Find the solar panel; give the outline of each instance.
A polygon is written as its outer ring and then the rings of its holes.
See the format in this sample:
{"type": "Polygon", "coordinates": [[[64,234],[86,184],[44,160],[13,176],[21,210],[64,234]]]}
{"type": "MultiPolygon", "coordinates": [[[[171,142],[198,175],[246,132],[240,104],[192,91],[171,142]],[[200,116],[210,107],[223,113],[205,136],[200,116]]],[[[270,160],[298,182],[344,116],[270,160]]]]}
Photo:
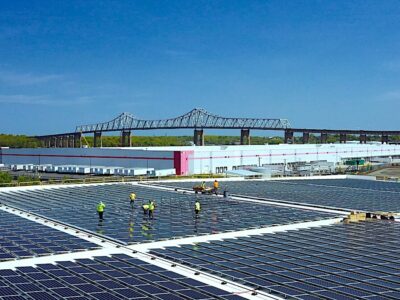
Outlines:
{"type": "Polygon", "coordinates": [[[19,289],[24,292],[40,291],[42,290],[41,287],[38,286],[34,284],[30,283],[24,283],[22,284],[16,284],[15,286],[19,289]]]}
{"type": "Polygon", "coordinates": [[[32,293],[27,293],[28,296],[34,298],[32,299],[41,300],[56,300],[59,298],[55,298],[57,297],[51,295],[50,293],[46,292],[30,292],[32,293]]]}
{"type": "Polygon", "coordinates": [[[0,296],[5,296],[18,295],[18,292],[13,289],[14,288],[8,287],[0,287],[0,296]]]}

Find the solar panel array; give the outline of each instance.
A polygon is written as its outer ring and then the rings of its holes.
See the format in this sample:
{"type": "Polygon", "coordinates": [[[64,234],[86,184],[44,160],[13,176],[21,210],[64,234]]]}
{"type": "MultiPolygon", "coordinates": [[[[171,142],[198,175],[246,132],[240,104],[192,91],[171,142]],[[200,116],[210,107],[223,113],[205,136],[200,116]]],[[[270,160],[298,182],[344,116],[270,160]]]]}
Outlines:
{"type": "Polygon", "coordinates": [[[386,191],[391,192],[395,192],[400,193],[400,184],[396,182],[390,182],[371,180],[349,179],[326,179],[310,180],[291,180],[286,182],[294,183],[306,185],[311,185],[335,187],[340,188],[348,188],[368,190],[386,191]]]}
{"type": "MultiPolygon", "coordinates": [[[[284,297],[296,299],[400,299],[400,223],[380,220],[359,223],[343,224],[244,237],[151,250],[153,254],[245,285],[284,297]]],[[[332,218],[335,214],[242,201],[206,195],[185,194],[126,184],[113,184],[5,192],[0,193],[0,202],[20,208],[66,224],[70,224],[129,244],[253,228],[332,218]],[[155,199],[157,207],[153,220],[142,214],[141,205],[155,199]],[[106,203],[105,220],[98,222],[96,206],[100,200],[106,203]],[[194,213],[194,202],[198,198],[202,205],[201,215],[197,219],[194,213]],[[134,191],[138,197],[134,209],[130,209],[129,196],[134,191]]],[[[0,300],[27,299],[242,299],[240,297],[124,254],[118,254],[111,257],[99,257],[19,268],[0,270],[0,300]]],[[[400,184],[353,180],[298,180],[292,181],[262,181],[220,182],[221,191],[296,203],[368,210],[400,210],[400,184]]],[[[63,232],[0,210],[0,261],[48,255],[100,248],[99,246],[63,232]]],[[[172,184],[191,188],[195,183],[172,184]]]]}
{"type": "Polygon", "coordinates": [[[388,221],[371,221],[359,223],[334,225],[273,234],[267,234],[207,243],[189,244],[178,247],[168,247],[164,249],[153,249],[152,253],[168,259],[242,283],[246,285],[283,296],[299,299],[400,299],[400,223],[388,221]]]}
{"type": "Polygon", "coordinates": [[[65,233],[61,231],[40,224],[7,212],[0,210],[0,261],[20,259],[37,256],[43,256],[53,254],[58,254],[86,250],[101,248],[95,244],[65,233]]]}
{"type": "Polygon", "coordinates": [[[117,254],[110,257],[96,257],[92,259],[78,259],[74,261],[65,261],[54,264],[40,264],[35,267],[19,267],[14,270],[8,269],[0,270],[0,299],[30,299],[47,300],[68,299],[73,300],[96,299],[101,300],[134,299],[163,299],[168,300],[191,299],[244,299],[225,291],[142,261],[123,254],[117,254]]]}
{"type": "MultiPolygon", "coordinates": [[[[263,181],[220,181],[220,191],[226,190],[231,194],[258,197],[293,203],[341,208],[352,210],[381,211],[393,211],[400,212],[400,184],[374,181],[360,180],[317,180],[263,181]]],[[[191,182],[168,183],[169,186],[191,188],[197,183],[191,182]]]]}
{"type": "Polygon", "coordinates": [[[202,205],[202,211],[199,218],[195,217],[194,210],[195,194],[183,194],[127,184],[116,184],[112,185],[84,186],[53,189],[0,193],[0,201],[7,204],[32,211],[40,215],[50,218],[116,239],[125,243],[134,243],[223,232],[242,229],[259,228],[265,226],[331,218],[334,214],[306,210],[224,199],[213,196],[198,196],[202,205]],[[154,219],[144,216],[140,206],[150,200],[155,200],[157,205],[154,219]],[[96,205],[101,199],[106,205],[104,222],[99,222],[96,211],[96,205]],[[129,194],[134,191],[137,195],[136,206],[132,211],[129,202],[129,194]]]}

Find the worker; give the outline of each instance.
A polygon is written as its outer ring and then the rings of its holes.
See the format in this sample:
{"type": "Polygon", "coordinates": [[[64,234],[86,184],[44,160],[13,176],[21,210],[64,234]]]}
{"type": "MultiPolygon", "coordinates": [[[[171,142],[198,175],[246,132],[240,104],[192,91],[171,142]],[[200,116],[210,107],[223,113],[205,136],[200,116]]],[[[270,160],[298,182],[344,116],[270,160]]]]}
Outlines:
{"type": "Polygon", "coordinates": [[[213,184],[215,194],[217,194],[218,193],[219,183],[216,179],[213,184]]]}
{"type": "Polygon", "coordinates": [[[134,207],[134,203],[136,199],[136,194],[132,192],[129,197],[130,199],[130,205],[133,210],[134,207]]]}
{"type": "Polygon", "coordinates": [[[155,203],[153,200],[149,202],[149,218],[153,219],[155,207],[156,207],[155,203]]]}
{"type": "Polygon", "coordinates": [[[101,200],[97,206],[97,211],[99,216],[99,220],[101,221],[103,220],[103,216],[104,210],[106,206],[101,200]]]}
{"type": "Polygon", "coordinates": [[[196,200],[195,205],[195,211],[196,217],[197,217],[201,210],[201,205],[199,201],[200,200],[196,200]]]}
{"type": "Polygon", "coordinates": [[[146,216],[149,210],[149,204],[143,204],[142,207],[144,216],[145,214],[146,216]]]}
{"type": "Polygon", "coordinates": [[[204,189],[206,188],[206,184],[204,180],[201,184],[201,188],[204,189]]]}

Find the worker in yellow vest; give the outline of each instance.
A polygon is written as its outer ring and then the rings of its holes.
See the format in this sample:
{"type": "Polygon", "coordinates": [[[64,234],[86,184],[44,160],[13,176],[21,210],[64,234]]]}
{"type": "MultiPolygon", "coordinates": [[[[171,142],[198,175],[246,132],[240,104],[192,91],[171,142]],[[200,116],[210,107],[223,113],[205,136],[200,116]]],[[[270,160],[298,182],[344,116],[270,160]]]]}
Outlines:
{"type": "Polygon", "coordinates": [[[130,205],[133,210],[134,207],[134,203],[136,199],[136,194],[132,192],[129,197],[130,199],[130,205]]]}
{"type": "Polygon", "coordinates": [[[103,220],[103,216],[104,210],[106,206],[101,200],[97,206],[97,211],[99,216],[99,220],[101,221],[103,220]]]}
{"type": "Polygon", "coordinates": [[[198,216],[201,210],[201,205],[199,201],[200,200],[196,200],[195,205],[195,213],[196,217],[198,216]]]}
{"type": "Polygon", "coordinates": [[[154,215],[154,211],[156,206],[154,201],[153,200],[149,202],[149,218],[153,219],[154,215]]]}
{"type": "Polygon", "coordinates": [[[142,207],[144,216],[145,214],[146,216],[149,210],[149,204],[143,204],[142,207]]]}

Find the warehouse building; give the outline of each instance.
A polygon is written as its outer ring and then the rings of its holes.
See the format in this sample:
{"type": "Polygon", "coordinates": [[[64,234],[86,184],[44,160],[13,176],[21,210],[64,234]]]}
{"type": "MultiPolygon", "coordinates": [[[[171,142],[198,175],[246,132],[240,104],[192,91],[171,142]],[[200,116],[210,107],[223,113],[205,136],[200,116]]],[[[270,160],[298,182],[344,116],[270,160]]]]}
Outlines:
{"type": "Polygon", "coordinates": [[[348,144],[318,144],[290,145],[286,144],[272,145],[198,146],[170,147],[138,147],[116,148],[37,148],[15,149],[4,148],[0,149],[0,163],[10,166],[14,164],[51,165],[61,166],[65,165],[86,166],[91,167],[96,166],[130,168],[142,168],[158,170],[169,170],[174,169],[177,175],[203,174],[210,173],[219,173],[242,168],[246,166],[261,167],[270,165],[322,161],[337,164],[347,159],[362,158],[367,159],[371,158],[400,156],[400,145],[376,144],[348,144]]]}

